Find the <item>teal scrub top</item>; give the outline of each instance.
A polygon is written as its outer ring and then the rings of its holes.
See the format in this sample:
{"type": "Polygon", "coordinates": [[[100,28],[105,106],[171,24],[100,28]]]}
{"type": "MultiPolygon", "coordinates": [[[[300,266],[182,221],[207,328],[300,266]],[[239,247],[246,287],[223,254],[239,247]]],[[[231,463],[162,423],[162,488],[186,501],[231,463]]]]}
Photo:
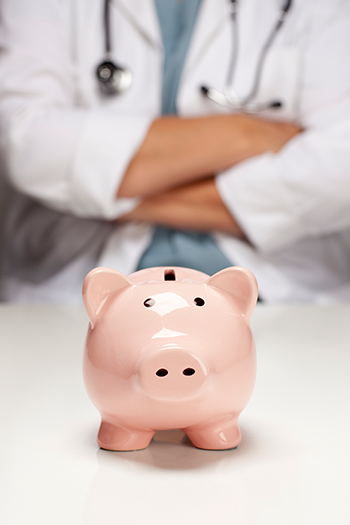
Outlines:
{"type": "MultiPolygon", "coordinates": [[[[165,55],[163,70],[162,99],[162,115],[169,115],[177,113],[176,103],[177,93],[182,71],[197,15],[201,4],[201,0],[155,0],[161,31],[165,55]]],[[[139,261],[138,270],[150,267],[161,266],[181,266],[195,269],[211,275],[222,269],[233,265],[220,250],[210,235],[205,233],[199,232],[176,230],[164,227],[157,227],[151,242],[139,261]]]]}

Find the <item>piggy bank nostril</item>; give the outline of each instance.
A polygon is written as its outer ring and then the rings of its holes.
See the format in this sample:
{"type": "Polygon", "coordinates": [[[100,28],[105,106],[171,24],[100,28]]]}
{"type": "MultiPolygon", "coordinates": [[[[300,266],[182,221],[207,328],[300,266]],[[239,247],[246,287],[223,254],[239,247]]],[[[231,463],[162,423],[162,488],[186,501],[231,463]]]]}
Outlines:
{"type": "Polygon", "coordinates": [[[192,368],[186,368],[186,369],[182,371],[183,375],[188,376],[193,376],[191,375],[195,374],[195,370],[192,368]]]}
{"type": "Polygon", "coordinates": [[[156,372],[156,375],[159,377],[163,377],[167,375],[168,373],[168,371],[166,369],[162,368],[160,369],[156,372]]]}

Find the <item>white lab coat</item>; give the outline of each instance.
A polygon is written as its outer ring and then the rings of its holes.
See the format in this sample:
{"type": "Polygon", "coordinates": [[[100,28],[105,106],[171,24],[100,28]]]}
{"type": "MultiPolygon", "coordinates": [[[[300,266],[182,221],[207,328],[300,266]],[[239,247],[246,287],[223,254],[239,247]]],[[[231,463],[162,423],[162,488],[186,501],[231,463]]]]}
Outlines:
{"type": "MultiPolygon", "coordinates": [[[[152,0],[112,0],[112,43],[115,60],[131,70],[134,80],[129,91],[121,96],[107,99],[100,96],[94,71],[104,56],[103,0],[1,0],[1,15],[3,27],[1,32],[0,95],[1,143],[9,177],[16,188],[52,208],[83,217],[114,219],[135,205],[132,199],[114,199],[129,161],[142,142],[153,119],[159,115],[163,52],[155,7],[152,0]]],[[[222,198],[250,239],[250,244],[219,233],[214,238],[232,263],[249,267],[257,276],[261,296],[267,301],[303,301],[324,302],[350,298],[350,60],[350,9],[348,0],[294,0],[288,19],[274,40],[265,62],[256,101],[283,100],[283,108],[262,112],[261,117],[295,121],[306,130],[291,140],[278,154],[263,154],[245,161],[218,175],[217,186],[222,198]]],[[[196,24],[179,88],[178,111],[181,116],[196,116],[229,111],[204,98],[199,89],[202,84],[224,90],[232,44],[232,25],[228,16],[228,0],[203,0],[196,24]]],[[[236,91],[243,96],[251,90],[259,54],[276,21],[280,0],[242,0],[238,17],[239,51],[234,83],[236,91]]],[[[4,289],[8,299],[79,301],[82,278],[91,263],[82,257],[45,283],[35,286],[8,279],[4,289]]],[[[112,266],[127,274],[133,271],[153,232],[149,225],[128,225],[115,228],[97,264],[112,266]]]]}

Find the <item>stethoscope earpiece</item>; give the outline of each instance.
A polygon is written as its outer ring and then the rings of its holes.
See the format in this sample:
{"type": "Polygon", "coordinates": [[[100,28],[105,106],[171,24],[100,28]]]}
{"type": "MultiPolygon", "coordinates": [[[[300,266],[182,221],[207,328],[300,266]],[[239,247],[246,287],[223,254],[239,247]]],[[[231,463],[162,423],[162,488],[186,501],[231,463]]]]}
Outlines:
{"type": "Polygon", "coordinates": [[[103,94],[112,96],[121,94],[125,92],[130,86],[132,82],[132,75],[130,71],[121,67],[117,65],[112,61],[106,60],[99,65],[96,70],[96,75],[99,81],[99,85],[100,89],[103,94]]]}
{"type": "Polygon", "coordinates": [[[280,101],[276,100],[276,101],[271,102],[269,106],[271,108],[277,109],[283,107],[283,103],[280,101]]]}

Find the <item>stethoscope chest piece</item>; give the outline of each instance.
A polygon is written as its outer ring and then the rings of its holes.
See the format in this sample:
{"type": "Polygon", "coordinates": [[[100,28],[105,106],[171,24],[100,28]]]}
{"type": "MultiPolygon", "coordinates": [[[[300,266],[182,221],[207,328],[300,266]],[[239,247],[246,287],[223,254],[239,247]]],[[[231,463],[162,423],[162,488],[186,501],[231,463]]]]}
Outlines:
{"type": "Polygon", "coordinates": [[[108,60],[103,62],[97,67],[96,71],[96,75],[99,81],[99,87],[101,92],[105,95],[118,95],[122,94],[128,90],[131,85],[132,81],[132,73],[127,69],[123,68],[108,60]]]}

